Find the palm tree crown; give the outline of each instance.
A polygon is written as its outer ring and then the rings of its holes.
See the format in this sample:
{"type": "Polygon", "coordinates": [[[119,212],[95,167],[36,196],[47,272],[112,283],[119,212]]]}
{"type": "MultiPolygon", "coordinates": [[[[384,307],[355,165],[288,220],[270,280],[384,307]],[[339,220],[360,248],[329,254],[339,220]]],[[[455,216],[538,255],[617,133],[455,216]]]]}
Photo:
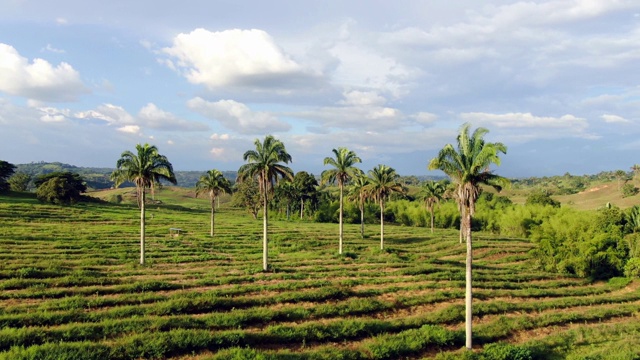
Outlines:
{"type": "Polygon", "coordinates": [[[241,166],[238,171],[238,181],[241,182],[251,178],[257,179],[259,184],[259,190],[263,199],[263,270],[267,271],[268,267],[267,260],[267,237],[268,215],[268,203],[269,195],[273,192],[274,184],[281,178],[293,179],[293,171],[288,167],[282,164],[291,162],[292,158],[281,141],[276,139],[271,135],[267,135],[262,143],[258,138],[254,142],[256,150],[249,150],[244,153],[243,159],[249,162],[241,166]]]}
{"type": "Polygon", "coordinates": [[[214,237],[214,223],[215,203],[216,197],[223,193],[229,194],[233,191],[231,189],[231,184],[229,180],[225,178],[222,172],[216,169],[212,169],[200,177],[196,184],[196,197],[202,193],[206,192],[209,194],[211,206],[211,221],[210,236],[214,237]]]}
{"type": "Polygon", "coordinates": [[[357,174],[360,170],[354,167],[354,164],[362,162],[361,160],[354,152],[343,147],[339,147],[338,149],[331,149],[336,158],[328,157],[324,158],[324,165],[330,165],[334,168],[326,170],[321,173],[321,184],[333,182],[337,182],[340,193],[339,228],[339,254],[342,254],[343,244],[343,191],[345,183],[357,174]]]}

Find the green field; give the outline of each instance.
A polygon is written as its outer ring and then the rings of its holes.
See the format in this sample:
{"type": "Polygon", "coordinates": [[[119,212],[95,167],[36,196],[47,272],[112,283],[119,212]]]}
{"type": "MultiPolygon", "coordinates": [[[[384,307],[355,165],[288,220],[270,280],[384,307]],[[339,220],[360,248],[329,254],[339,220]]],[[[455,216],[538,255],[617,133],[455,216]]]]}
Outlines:
{"type": "MultiPolygon", "coordinates": [[[[379,250],[379,224],[367,224],[365,240],[359,237],[359,225],[345,225],[345,256],[337,256],[337,224],[273,220],[270,224],[270,261],[274,269],[266,274],[261,271],[262,220],[255,220],[243,210],[230,208],[224,201],[216,217],[216,238],[209,238],[208,199],[194,199],[189,190],[163,191],[157,195],[158,203],[147,207],[147,265],[139,267],[139,211],[136,206],[93,203],[82,203],[69,207],[39,204],[32,196],[0,196],[0,359],[374,359],[471,358],[464,350],[464,245],[458,243],[457,231],[395,226],[385,226],[385,251],[379,250]],[[178,237],[168,236],[172,226],[186,231],[178,237]]],[[[527,240],[497,238],[489,234],[475,234],[474,323],[475,357],[500,359],[500,354],[526,352],[539,359],[640,359],[640,282],[617,278],[602,283],[541,272],[530,261],[528,252],[534,245],[527,240]]]]}

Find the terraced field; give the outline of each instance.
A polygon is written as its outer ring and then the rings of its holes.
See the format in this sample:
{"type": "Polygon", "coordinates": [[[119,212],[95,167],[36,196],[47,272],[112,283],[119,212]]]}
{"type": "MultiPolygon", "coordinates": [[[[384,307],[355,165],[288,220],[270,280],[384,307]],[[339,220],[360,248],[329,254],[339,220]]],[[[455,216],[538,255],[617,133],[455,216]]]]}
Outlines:
{"type": "MultiPolygon", "coordinates": [[[[433,234],[423,228],[385,226],[385,251],[378,250],[378,225],[367,226],[368,238],[360,239],[358,226],[345,226],[345,256],[337,256],[337,225],[295,221],[271,221],[270,258],[274,271],[261,273],[261,223],[240,210],[223,207],[216,217],[216,238],[209,238],[207,200],[202,200],[203,207],[151,206],[148,213],[147,266],[138,266],[139,210],[132,206],[85,203],[70,207],[42,205],[30,198],[0,197],[0,359],[365,359],[472,358],[464,350],[464,246],[458,243],[458,232],[440,230],[433,234]],[[169,227],[180,227],[187,232],[177,237],[169,236],[169,227]]],[[[495,238],[488,234],[475,235],[475,358],[499,358],[497,354],[525,350],[535,358],[640,359],[639,283],[617,278],[602,284],[540,272],[529,261],[528,250],[535,246],[527,241],[495,238]]]]}

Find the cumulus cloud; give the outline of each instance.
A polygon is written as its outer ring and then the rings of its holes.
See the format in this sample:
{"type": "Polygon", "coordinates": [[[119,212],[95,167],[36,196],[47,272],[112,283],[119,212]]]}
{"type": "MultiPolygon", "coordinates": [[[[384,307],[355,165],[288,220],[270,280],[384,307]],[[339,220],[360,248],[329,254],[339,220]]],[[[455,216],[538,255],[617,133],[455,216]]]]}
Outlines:
{"type": "Polygon", "coordinates": [[[188,131],[205,131],[209,129],[207,125],[197,122],[189,121],[179,118],[173,114],[160,109],[154,103],[148,103],[139,111],[138,116],[142,124],[154,129],[173,131],[171,130],[188,131]]]}
{"type": "Polygon", "coordinates": [[[90,119],[101,120],[114,125],[130,125],[136,122],[135,118],[122,107],[111,104],[104,104],[99,106],[94,110],[74,113],[74,117],[81,119],[90,119]]]}
{"type": "Polygon", "coordinates": [[[169,67],[178,70],[192,83],[204,85],[210,89],[222,87],[261,88],[283,89],[297,87],[312,80],[315,76],[291,58],[280,48],[269,34],[262,30],[255,29],[249,30],[241,30],[237,29],[214,32],[200,28],[188,33],[181,33],[174,38],[172,46],[161,50],[171,58],[162,61],[169,67]]]}
{"type": "Polygon", "coordinates": [[[605,114],[600,117],[607,123],[627,123],[631,122],[629,120],[617,115],[609,114],[605,114]]]}
{"type": "Polygon", "coordinates": [[[68,119],[70,115],[70,109],[59,109],[52,107],[43,107],[38,109],[42,114],[40,120],[44,122],[62,122],[68,119]]]}
{"type": "MultiPolygon", "coordinates": [[[[103,121],[110,125],[118,126],[127,125],[135,125],[140,129],[144,127],[164,131],[205,131],[209,129],[208,125],[197,122],[182,119],[169,112],[162,110],[152,103],[149,103],[141,108],[136,117],[132,115],[126,110],[123,107],[111,104],[103,104],[92,110],[78,112],[72,115],[78,119],[96,120],[103,121]]],[[[128,127],[127,130],[120,130],[126,132],[132,132],[132,128],[128,127]]]]}
{"type": "Polygon", "coordinates": [[[16,49],[9,45],[0,43],[0,87],[0,91],[13,95],[42,101],[63,102],[74,101],[81,95],[89,92],[81,80],[78,72],[70,65],[64,62],[54,66],[44,59],[36,58],[31,62],[20,55],[16,49]]]}
{"type": "Polygon", "coordinates": [[[288,131],[291,127],[288,123],[281,121],[275,116],[268,112],[260,111],[253,111],[244,104],[231,100],[222,100],[215,102],[207,101],[199,97],[187,101],[187,106],[194,111],[210,119],[216,120],[229,129],[245,134],[260,134],[276,132],[288,131]]]}
{"type": "Polygon", "coordinates": [[[123,126],[116,129],[118,131],[129,134],[133,134],[140,135],[141,133],[141,129],[139,126],[135,125],[125,125],[127,126],[123,126]]]}
{"type": "Polygon", "coordinates": [[[387,100],[376,92],[370,91],[348,91],[343,94],[344,98],[337,102],[337,106],[329,106],[316,108],[292,113],[291,115],[296,117],[313,121],[320,124],[319,128],[311,126],[307,128],[315,133],[326,133],[328,128],[335,128],[368,130],[391,129],[400,127],[406,125],[403,121],[405,117],[401,111],[392,107],[384,106],[387,100]]]}
{"type": "Polygon", "coordinates": [[[219,134],[215,133],[210,136],[210,139],[215,140],[229,140],[230,138],[229,134],[219,134]]]}

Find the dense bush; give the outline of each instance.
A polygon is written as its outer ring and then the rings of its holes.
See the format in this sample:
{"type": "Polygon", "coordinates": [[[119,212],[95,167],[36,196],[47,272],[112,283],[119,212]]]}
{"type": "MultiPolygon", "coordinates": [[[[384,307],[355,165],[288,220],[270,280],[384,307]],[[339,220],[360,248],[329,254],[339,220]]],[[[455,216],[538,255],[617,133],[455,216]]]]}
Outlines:
{"type": "Polygon", "coordinates": [[[560,207],[561,205],[559,201],[553,199],[549,194],[542,192],[534,192],[527,197],[525,204],[528,205],[548,205],[554,207],[560,207]]]}

